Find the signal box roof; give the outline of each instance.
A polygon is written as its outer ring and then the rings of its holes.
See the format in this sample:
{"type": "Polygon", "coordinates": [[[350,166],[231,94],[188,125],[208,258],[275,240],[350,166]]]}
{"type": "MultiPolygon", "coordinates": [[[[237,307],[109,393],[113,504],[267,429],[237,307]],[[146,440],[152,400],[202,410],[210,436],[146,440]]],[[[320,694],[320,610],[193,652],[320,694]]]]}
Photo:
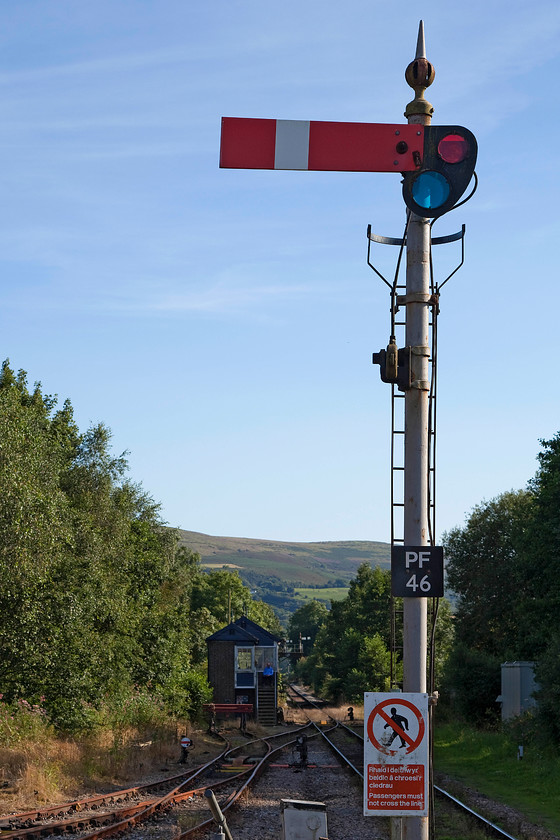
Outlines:
{"type": "Polygon", "coordinates": [[[272,647],[281,640],[248,618],[244,616],[219,630],[207,638],[206,641],[224,641],[234,642],[264,647],[272,647]]]}

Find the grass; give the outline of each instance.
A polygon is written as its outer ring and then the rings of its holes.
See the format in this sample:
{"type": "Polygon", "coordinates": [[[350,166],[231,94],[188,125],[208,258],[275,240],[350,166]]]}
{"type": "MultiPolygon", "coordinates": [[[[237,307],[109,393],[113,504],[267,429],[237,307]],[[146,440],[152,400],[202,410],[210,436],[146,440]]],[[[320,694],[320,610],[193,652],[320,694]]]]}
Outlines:
{"type": "MultiPolygon", "coordinates": [[[[134,731],[128,732],[119,748],[115,750],[113,733],[97,733],[95,738],[68,740],[52,737],[40,744],[24,740],[12,748],[0,747],[0,814],[29,809],[46,803],[52,804],[86,795],[94,791],[112,789],[137,782],[148,774],[162,775],[179,772],[178,761],[181,755],[178,738],[186,730],[169,725],[168,733],[160,733],[159,740],[146,740],[150,734],[134,731]]],[[[192,734],[195,745],[189,756],[189,763],[193,765],[205,762],[221,748],[211,736],[198,732],[192,734]]]]}
{"type": "Polygon", "coordinates": [[[517,760],[518,745],[507,733],[475,730],[463,724],[436,724],[434,731],[434,765],[436,773],[445,773],[491,798],[502,802],[518,810],[530,821],[546,828],[556,834],[560,834],[560,757],[549,749],[524,744],[524,760],[517,760]]]}
{"type": "MultiPolygon", "coordinates": [[[[82,712],[88,715],[90,725],[87,731],[72,738],[59,737],[50,722],[42,701],[32,704],[23,699],[7,702],[0,693],[0,813],[28,809],[40,804],[71,799],[94,788],[104,788],[125,781],[139,779],[147,773],[174,770],[180,756],[179,736],[185,732],[185,722],[170,718],[160,700],[135,687],[122,695],[101,703],[97,709],[82,703],[82,712]]],[[[193,753],[208,751],[202,740],[198,736],[193,753]]]]}
{"type": "Polygon", "coordinates": [[[331,600],[341,600],[345,598],[349,591],[348,587],[312,588],[305,588],[297,587],[295,590],[296,595],[301,598],[307,600],[317,600],[329,602],[331,600]]]}
{"type": "Polygon", "coordinates": [[[203,565],[219,569],[223,566],[238,567],[243,572],[279,579],[289,585],[320,585],[339,578],[348,582],[354,577],[360,564],[366,562],[385,569],[390,568],[390,546],[385,543],[370,541],[350,541],[309,543],[283,542],[236,537],[226,537],[212,536],[190,531],[178,530],[180,543],[199,554],[203,565]]]}

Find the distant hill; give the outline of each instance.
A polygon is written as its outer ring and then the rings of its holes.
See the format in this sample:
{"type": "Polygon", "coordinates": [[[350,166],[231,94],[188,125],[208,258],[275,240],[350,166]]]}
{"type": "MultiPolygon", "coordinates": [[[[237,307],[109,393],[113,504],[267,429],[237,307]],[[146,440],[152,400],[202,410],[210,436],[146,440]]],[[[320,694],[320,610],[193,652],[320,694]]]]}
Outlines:
{"type": "Polygon", "coordinates": [[[390,569],[390,544],[371,541],[351,541],[304,543],[294,543],[233,537],[218,537],[190,531],[178,530],[180,543],[200,555],[203,566],[208,569],[228,567],[238,571],[244,583],[252,588],[257,596],[274,607],[282,621],[286,621],[294,610],[303,603],[294,591],[294,587],[346,587],[355,576],[359,566],[364,563],[390,569]]]}
{"type": "Polygon", "coordinates": [[[353,579],[359,566],[364,562],[390,569],[390,544],[370,541],[352,541],[305,543],[295,543],[232,537],[218,537],[190,531],[179,530],[180,542],[200,555],[204,566],[218,568],[225,566],[236,567],[242,576],[246,573],[255,573],[264,577],[275,577],[286,584],[306,586],[324,586],[333,580],[340,579],[342,585],[353,579]]]}

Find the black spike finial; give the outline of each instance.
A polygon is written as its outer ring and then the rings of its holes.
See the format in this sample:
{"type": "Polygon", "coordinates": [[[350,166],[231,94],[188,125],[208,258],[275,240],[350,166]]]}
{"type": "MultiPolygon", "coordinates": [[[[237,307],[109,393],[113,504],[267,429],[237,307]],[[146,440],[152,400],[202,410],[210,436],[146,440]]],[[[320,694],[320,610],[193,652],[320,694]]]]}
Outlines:
{"type": "Polygon", "coordinates": [[[424,24],[423,20],[420,20],[419,25],[416,54],[415,59],[426,58],[426,54],[424,32],[424,24]]]}

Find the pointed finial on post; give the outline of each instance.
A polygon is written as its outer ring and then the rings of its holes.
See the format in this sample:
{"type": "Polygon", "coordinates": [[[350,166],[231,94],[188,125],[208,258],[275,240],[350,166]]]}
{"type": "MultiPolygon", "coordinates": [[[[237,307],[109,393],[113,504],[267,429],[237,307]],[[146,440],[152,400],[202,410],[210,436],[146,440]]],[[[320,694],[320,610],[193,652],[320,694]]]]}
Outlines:
{"type": "Polygon", "coordinates": [[[417,40],[416,59],[422,58],[426,58],[425,44],[424,31],[424,24],[422,19],[419,24],[418,38],[417,40]]]}
{"type": "Polygon", "coordinates": [[[420,116],[424,118],[421,122],[429,122],[433,113],[434,108],[424,97],[424,92],[433,82],[435,75],[435,70],[426,57],[423,20],[421,20],[419,26],[416,54],[414,61],[409,64],[405,72],[405,78],[407,82],[415,91],[415,99],[406,106],[405,114],[407,118],[420,116]]]}

